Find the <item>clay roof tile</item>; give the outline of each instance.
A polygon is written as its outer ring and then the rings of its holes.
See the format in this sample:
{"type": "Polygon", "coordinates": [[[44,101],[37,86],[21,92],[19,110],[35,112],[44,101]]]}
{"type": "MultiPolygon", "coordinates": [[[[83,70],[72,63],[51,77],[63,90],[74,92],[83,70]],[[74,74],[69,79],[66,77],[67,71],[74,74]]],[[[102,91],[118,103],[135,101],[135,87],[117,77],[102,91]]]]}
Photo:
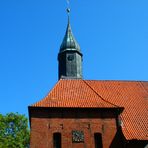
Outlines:
{"type": "Polygon", "coordinates": [[[122,125],[122,130],[124,135],[127,140],[135,139],[140,140],[148,140],[148,82],[134,81],[109,81],[87,80],[60,80],[45,98],[38,102],[32,105],[32,107],[55,107],[88,108],[113,108],[124,107],[124,109],[121,115],[122,125]]]}

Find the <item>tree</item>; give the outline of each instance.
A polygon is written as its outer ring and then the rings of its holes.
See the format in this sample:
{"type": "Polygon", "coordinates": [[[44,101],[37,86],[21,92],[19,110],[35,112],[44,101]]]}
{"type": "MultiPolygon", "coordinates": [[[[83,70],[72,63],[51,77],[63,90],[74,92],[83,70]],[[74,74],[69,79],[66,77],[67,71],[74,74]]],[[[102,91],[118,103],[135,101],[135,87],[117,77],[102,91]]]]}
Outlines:
{"type": "Polygon", "coordinates": [[[21,115],[17,113],[9,113],[5,115],[0,114],[0,148],[28,148],[29,146],[29,136],[28,119],[23,115],[21,115]]]}

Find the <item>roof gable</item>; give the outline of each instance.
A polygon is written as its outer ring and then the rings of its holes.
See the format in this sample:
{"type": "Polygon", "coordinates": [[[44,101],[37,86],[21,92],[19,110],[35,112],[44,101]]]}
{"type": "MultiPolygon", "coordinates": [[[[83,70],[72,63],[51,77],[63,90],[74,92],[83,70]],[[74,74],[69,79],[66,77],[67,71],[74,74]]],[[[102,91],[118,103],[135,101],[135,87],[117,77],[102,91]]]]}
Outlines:
{"type": "Polygon", "coordinates": [[[86,108],[113,108],[124,107],[123,113],[121,114],[122,126],[122,130],[124,135],[127,140],[135,139],[140,140],[148,140],[148,102],[148,82],[134,81],[107,81],[85,80],[80,80],[76,79],[78,80],[60,80],[45,98],[38,102],[32,105],[34,107],[51,107],[86,108]]]}

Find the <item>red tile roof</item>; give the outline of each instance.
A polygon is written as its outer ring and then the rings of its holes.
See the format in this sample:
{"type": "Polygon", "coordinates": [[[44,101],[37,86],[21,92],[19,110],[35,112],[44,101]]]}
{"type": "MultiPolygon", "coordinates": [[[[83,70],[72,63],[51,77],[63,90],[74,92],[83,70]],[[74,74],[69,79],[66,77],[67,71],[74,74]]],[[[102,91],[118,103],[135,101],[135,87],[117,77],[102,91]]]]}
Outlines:
{"type": "Polygon", "coordinates": [[[60,80],[46,97],[42,100],[34,104],[33,106],[40,107],[53,107],[76,108],[117,108],[119,107],[105,100],[100,96],[83,80],[60,80]]]}
{"type": "Polygon", "coordinates": [[[148,82],[144,82],[126,81],[86,81],[89,85],[97,91],[100,95],[102,97],[107,101],[108,101],[119,106],[123,106],[125,108],[124,109],[121,115],[122,125],[122,129],[124,136],[128,139],[148,140],[148,100],[148,82]]]}
{"type": "Polygon", "coordinates": [[[122,125],[122,130],[124,135],[127,140],[135,139],[142,140],[148,140],[148,82],[132,81],[107,81],[87,80],[60,80],[46,97],[42,100],[32,105],[34,107],[70,107],[75,108],[73,107],[86,108],[114,108],[123,107],[125,108],[122,113],[121,115],[122,125]]]}

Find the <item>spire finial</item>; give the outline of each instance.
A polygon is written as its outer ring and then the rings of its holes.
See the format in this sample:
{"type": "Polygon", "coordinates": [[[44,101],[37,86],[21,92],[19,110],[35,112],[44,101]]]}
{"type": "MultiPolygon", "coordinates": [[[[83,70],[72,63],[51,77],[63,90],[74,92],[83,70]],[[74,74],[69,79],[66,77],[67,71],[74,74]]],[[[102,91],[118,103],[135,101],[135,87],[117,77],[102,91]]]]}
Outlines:
{"type": "Polygon", "coordinates": [[[70,0],[67,0],[67,9],[66,10],[69,18],[70,10],[70,0]]]}

